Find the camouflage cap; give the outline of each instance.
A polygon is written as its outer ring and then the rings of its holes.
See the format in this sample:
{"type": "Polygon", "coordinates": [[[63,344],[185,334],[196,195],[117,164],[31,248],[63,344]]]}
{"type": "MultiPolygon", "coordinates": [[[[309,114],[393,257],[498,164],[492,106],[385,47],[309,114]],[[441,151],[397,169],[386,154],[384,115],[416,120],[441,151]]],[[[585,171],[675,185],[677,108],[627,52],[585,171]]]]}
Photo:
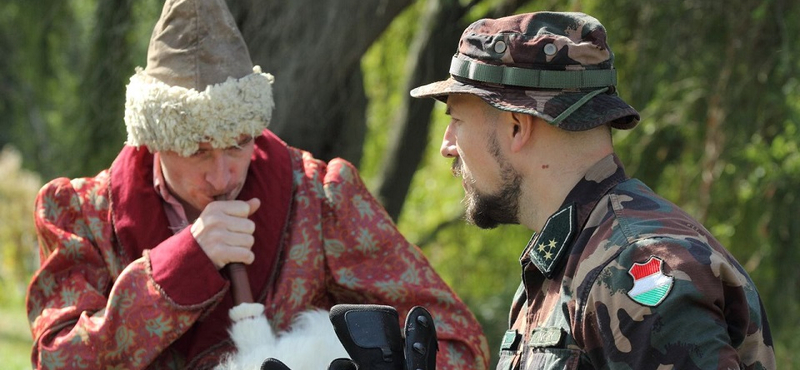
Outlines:
{"type": "Polygon", "coordinates": [[[639,113],[619,97],[616,90],[616,71],[613,67],[613,54],[607,43],[605,29],[597,19],[582,13],[566,12],[536,12],[495,19],[482,19],[471,24],[461,35],[457,52],[452,59],[449,79],[418,87],[411,91],[412,97],[433,97],[445,102],[448,94],[470,94],[478,96],[497,109],[534,115],[562,129],[573,131],[585,130],[607,123],[612,127],[620,129],[631,129],[640,121],[639,113]]]}

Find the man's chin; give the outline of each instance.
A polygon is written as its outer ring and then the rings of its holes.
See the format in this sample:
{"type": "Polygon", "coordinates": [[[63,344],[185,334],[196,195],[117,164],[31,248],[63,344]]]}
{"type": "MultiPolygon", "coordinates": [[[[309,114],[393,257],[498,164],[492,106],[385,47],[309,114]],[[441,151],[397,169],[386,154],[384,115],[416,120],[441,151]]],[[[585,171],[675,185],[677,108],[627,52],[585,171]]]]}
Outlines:
{"type": "Polygon", "coordinates": [[[500,225],[499,224],[499,223],[495,221],[491,220],[482,220],[480,221],[474,220],[470,222],[470,223],[482,229],[487,230],[493,229],[500,225]]]}
{"type": "Polygon", "coordinates": [[[472,217],[467,216],[467,222],[476,226],[482,229],[487,229],[485,230],[493,229],[501,225],[520,224],[515,221],[508,221],[498,220],[494,218],[486,216],[472,217]]]}
{"type": "Polygon", "coordinates": [[[518,218],[509,216],[507,213],[500,213],[500,210],[493,211],[485,208],[477,209],[474,203],[470,203],[471,199],[466,199],[465,221],[482,229],[493,229],[500,225],[507,224],[519,224],[518,218]]]}
{"type": "Polygon", "coordinates": [[[465,214],[465,219],[468,223],[476,226],[482,229],[493,229],[497,227],[500,223],[485,212],[481,212],[476,210],[471,207],[468,207],[465,214]]]}

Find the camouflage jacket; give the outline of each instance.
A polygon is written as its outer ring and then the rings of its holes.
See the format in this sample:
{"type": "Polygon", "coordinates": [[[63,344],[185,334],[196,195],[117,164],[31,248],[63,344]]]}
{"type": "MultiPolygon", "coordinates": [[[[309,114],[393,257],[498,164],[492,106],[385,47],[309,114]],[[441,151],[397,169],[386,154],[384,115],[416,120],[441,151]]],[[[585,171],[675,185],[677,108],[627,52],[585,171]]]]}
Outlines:
{"type": "MultiPolygon", "coordinates": [[[[26,304],[34,341],[32,361],[35,368],[50,369],[201,369],[215,366],[223,354],[231,351],[228,311],[233,305],[228,283],[197,245],[188,229],[172,234],[162,204],[152,185],[153,157],[147,150],[125,147],[110,168],[91,178],[54,180],[42,188],[36,203],[35,221],[40,243],[41,266],[31,281],[26,304]]],[[[487,368],[487,345],[475,317],[435,272],[419,249],[405,240],[385,212],[366,189],[353,166],[341,159],[323,163],[305,152],[287,146],[267,130],[256,139],[255,155],[239,200],[258,196],[263,204],[251,217],[256,223],[254,252],[257,259],[247,268],[254,297],[266,307],[267,316],[276,330],[287,330],[295,314],[311,308],[329,308],[336,303],[375,303],[396,306],[402,320],[413,305],[423,305],[435,316],[439,343],[438,365],[443,369],[487,368]]],[[[313,355],[313,349],[299,349],[313,355]]]]}
{"type": "Polygon", "coordinates": [[[571,191],[559,211],[552,215],[539,233],[534,235],[521,256],[522,282],[511,308],[509,329],[503,340],[498,369],[775,369],[773,345],[765,312],[754,284],[740,264],[697,222],[673,204],[657,196],[639,180],[628,179],[617,156],[611,155],[597,163],[571,191]]]}

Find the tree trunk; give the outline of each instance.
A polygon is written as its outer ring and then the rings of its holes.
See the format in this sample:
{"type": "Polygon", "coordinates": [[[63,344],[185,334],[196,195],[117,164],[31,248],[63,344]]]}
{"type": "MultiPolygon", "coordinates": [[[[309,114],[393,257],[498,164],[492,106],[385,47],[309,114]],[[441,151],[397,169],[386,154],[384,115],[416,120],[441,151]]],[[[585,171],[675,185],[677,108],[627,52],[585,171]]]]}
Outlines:
{"type": "Polygon", "coordinates": [[[428,2],[428,7],[421,22],[421,27],[415,37],[414,43],[410,49],[405,73],[408,77],[404,85],[404,95],[392,124],[393,130],[378,180],[377,197],[392,218],[396,220],[400,213],[414,175],[423,157],[428,141],[431,114],[434,104],[434,99],[415,99],[410,97],[407,92],[418,86],[448,77],[448,68],[463,26],[460,21],[467,9],[456,0],[433,0],[428,2]]]}
{"type": "Polygon", "coordinates": [[[274,91],[276,105],[270,129],[291,145],[309,151],[318,158],[326,160],[341,156],[357,165],[361,159],[363,142],[366,130],[366,99],[362,81],[360,61],[363,55],[397,15],[410,4],[412,0],[329,0],[325,1],[309,0],[279,1],[248,0],[244,1],[227,1],[249,48],[253,62],[275,76],[274,91]]]}
{"type": "Polygon", "coordinates": [[[126,138],[126,131],[123,119],[127,83],[134,70],[131,55],[134,49],[131,37],[134,27],[134,21],[132,9],[135,0],[102,0],[97,3],[95,19],[97,23],[94,30],[89,53],[79,88],[80,100],[78,110],[75,114],[75,129],[82,134],[75,138],[78,144],[73,150],[69,173],[80,173],[86,169],[101,169],[109,166],[108,158],[114,158],[123,145],[126,138]]]}

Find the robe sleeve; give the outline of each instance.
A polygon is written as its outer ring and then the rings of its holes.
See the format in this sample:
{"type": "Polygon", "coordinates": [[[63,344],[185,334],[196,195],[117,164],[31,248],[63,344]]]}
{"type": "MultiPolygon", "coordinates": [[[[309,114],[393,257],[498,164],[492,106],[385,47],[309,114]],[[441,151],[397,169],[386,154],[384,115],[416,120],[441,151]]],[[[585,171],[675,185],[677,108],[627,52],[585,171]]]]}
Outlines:
{"type": "Polygon", "coordinates": [[[326,263],[331,275],[329,290],[336,296],[337,301],[370,303],[390,305],[396,308],[402,322],[410,308],[419,305],[425,307],[434,317],[439,343],[439,351],[437,357],[437,369],[487,369],[489,360],[487,342],[475,317],[468,308],[434,270],[420,249],[406,240],[400,233],[386,212],[368,191],[353,166],[344,160],[334,160],[329,163],[324,181],[324,191],[329,207],[328,214],[324,216],[323,230],[326,263]]]}
{"type": "Polygon", "coordinates": [[[195,321],[216,304],[228,288],[223,279],[206,281],[203,289],[194,290],[194,298],[188,299],[185,289],[194,288],[174,283],[180,275],[192,269],[179,263],[179,257],[193,263],[195,271],[202,271],[210,261],[202,260],[192,248],[196,243],[188,231],[177,234],[152,249],[153,264],[148,252],[128,264],[114,245],[108,213],[108,200],[103,196],[105,187],[86,180],[57,179],[44,186],[37,198],[35,209],[35,222],[40,248],[41,265],[31,281],[27,299],[27,307],[33,338],[32,363],[37,368],[115,368],[138,369],[145,368],[173,342],[189,329],[195,321]]]}

